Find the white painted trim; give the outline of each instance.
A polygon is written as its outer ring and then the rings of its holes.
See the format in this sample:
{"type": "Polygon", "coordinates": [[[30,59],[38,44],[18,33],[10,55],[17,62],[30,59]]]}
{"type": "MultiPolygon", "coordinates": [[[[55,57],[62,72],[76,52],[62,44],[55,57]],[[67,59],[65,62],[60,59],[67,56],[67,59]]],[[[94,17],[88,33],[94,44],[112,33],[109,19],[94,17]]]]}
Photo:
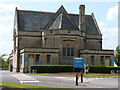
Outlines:
{"type": "Polygon", "coordinates": [[[22,85],[23,83],[24,82],[30,82],[28,83],[34,82],[38,82],[40,81],[19,81],[22,85]]]}

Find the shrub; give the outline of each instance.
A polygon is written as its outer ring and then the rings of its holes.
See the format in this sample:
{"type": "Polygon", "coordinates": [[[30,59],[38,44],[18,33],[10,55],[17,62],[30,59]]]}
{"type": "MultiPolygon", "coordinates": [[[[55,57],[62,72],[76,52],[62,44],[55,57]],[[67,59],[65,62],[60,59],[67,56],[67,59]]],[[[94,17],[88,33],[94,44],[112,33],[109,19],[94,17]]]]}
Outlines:
{"type": "MultiPolygon", "coordinates": [[[[33,69],[37,70],[37,73],[52,73],[67,72],[73,72],[73,71],[73,65],[31,65],[30,67],[30,71],[31,73],[33,69]]],[[[116,70],[120,70],[120,67],[106,66],[89,66],[89,73],[111,73],[111,70],[115,70],[116,73],[116,70]]],[[[76,72],[80,72],[82,70],[80,69],[75,69],[74,71],[76,72]]]]}
{"type": "Polygon", "coordinates": [[[30,67],[30,71],[31,73],[33,69],[36,69],[38,73],[52,73],[65,72],[73,72],[73,65],[31,65],[30,67]]]}
{"type": "Polygon", "coordinates": [[[111,70],[115,70],[116,73],[116,70],[120,70],[120,67],[107,66],[89,66],[89,72],[92,73],[111,73],[111,70]]]}

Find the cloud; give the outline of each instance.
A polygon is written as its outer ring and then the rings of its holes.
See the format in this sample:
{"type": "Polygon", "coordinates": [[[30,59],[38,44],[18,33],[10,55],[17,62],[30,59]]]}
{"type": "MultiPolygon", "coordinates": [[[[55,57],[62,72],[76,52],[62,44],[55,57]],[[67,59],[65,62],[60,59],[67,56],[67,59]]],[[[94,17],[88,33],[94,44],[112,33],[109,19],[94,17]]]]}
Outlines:
{"type": "Polygon", "coordinates": [[[12,37],[13,39],[13,27],[14,23],[13,25],[14,21],[15,7],[19,7],[20,9],[20,6],[16,4],[9,4],[3,3],[1,0],[0,3],[0,54],[5,54],[3,53],[8,54],[10,54],[13,47],[12,44],[13,44],[12,39],[13,41],[12,37]]]}
{"type": "Polygon", "coordinates": [[[118,28],[116,27],[111,27],[109,26],[108,28],[108,24],[104,22],[98,22],[98,24],[100,28],[101,34],[102,32],[103,44],[103,49],[115,49],[118,43],[118,28]]]}
{"type": "Polygon", "coordinates": [[[117,5],[111,8],[110,7],[107,13],[106,18],[106,19],[103,23],[103,21],[98,22],[98,24],[100,28],[103,38],[103,49],[115,49],[119,42],[118,41],[118,36],[119,38],[118,33],[118,27],[116,26],[118,22],[117,23],[118,19],[118,3],[117,5]],[[111,22],[115,24],[113,25],[110,26],[110,24],[111,22]]]}
{"type": "Polygon", "coordinates": [[[115,49],[118,43],[118,28],[104,28],[103,27],[102,32],[104,36],[103,37],[104,39],[103,40],[104,48],[113,49],[115,49]]]}
{"type": "Polygon", "coordinates": [[[99,27],[101,28],[106,26],[108,25],[104,22],[98,22],[99,27]]]}
{"type": "Polygon", "coordinates": [[[117,22],[118,20],[118,4],[112,8],[109,9],[107,13],[107,20],[117,22]]]}

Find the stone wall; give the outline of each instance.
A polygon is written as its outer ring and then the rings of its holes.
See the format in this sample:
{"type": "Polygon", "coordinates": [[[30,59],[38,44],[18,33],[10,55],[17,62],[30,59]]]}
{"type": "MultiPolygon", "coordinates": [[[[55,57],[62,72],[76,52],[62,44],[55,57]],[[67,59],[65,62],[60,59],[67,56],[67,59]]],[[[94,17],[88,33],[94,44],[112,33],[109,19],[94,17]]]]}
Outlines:
{"type": "Polygon", "coordinates": [[[45,31],[35,32],[19,31],[19,35],[18,32],[15,37],[14,44],[15,47],[16,45],[16,51],[14,48],[13,57],[13,70],[16,71],[17,69],[17,55],[18,51],[17,50],[18,40],[19,38],[20,56],[19,62],[20,72],[28,72],[29,70],[29,66],[31,65],[35,65],[39,64],[40,65],[53,64],[72,65],[73,63],[73,57],[81,57],[81,54],[84,60],[84,64],[87,64],[92,65],[91,56],[94,56],[94,65],[100,66],[101,64],[101,56],[104,56],[105,64],[103,65],[108,66],[110,65],[110,59],[114,58],[113,57],[113,51],[106,51],[102,50],[100,42],[102,39],[102,35],[85,35],[85,33],[80,31],[81,30],[43,30],[45,31]],[[74,56],[63,56],[63,48],[74,48],[74,56]],[[35,62],[36,56],[37,55],[39,55],[39,62],[37,63],[35,62]],[[47,55],[50,55],[50,63],[47,63],[47,55]],[[28,58],[28,62],[24,62],[24,58],[28,58]],[[90,51],[88,51],[84,50],[87,49],[90,51]],[[93,50],[90,49],[95,49],[93,50]],[[82,49],[82,53],[81,51],[82,49]],[[109,60],[108,58],[109,56],[109,60]]]}
{"type": "Polygon", "coordinates": [[[96,66],[111,66],[111,62],[110,62],[113,58],[114,60],[114,53],[113,55],[114,51],[112,50],[82,50],[80,53],[80,57],[83,57],[84,63],[85,64],[96,66]],[[91,57],[93,56],[94,58],[93,62],[92,60],[91,57]],[[103,62],[102,64],[101,57],[103,57],[103,62]],[[94,64],[91,63],[93,63],[94,60],[94,64]],[[104,63],[104,64],[103,65],[103,63],[104,63]]]}
{"type": "Polygon", "coordinates": [[[49,64],[54,65],[58,65],[59,63],[59,49],[55,49],[43,48],[39,49],[41,48],[36,49],[38,48],[25,48],[27,49],[22,49],[21,51],[22,61],[21,59],[22,63],[20,66],[20,72],[29,72],[30,68],[28,67],[31,65],[46,65],[48,64],[51,65],[49,64]],[[50,55],[50,63],[47,63],[47,55],[50,55]],[[39,62],[36,63],[36,55],[39,55],[39,62]],[[24,58],[28,58],[28,62],[24,62],[24,58]]]}
{"type": "Polygon", "coordinates": [[[99,40],[86,40],[86,49],[102,49],[100,48],[100,44],[99,40]]]}
{"type": "Polygon", "coordinates": [[[19,31],[19,35],[16,36],[19,37],[19,47],[20,49],[32,47],[39,48],[43,47],[42,46],[42,42],[41,44],[42,40],[41,32],[29,32],[23,31],[19,31]]]}

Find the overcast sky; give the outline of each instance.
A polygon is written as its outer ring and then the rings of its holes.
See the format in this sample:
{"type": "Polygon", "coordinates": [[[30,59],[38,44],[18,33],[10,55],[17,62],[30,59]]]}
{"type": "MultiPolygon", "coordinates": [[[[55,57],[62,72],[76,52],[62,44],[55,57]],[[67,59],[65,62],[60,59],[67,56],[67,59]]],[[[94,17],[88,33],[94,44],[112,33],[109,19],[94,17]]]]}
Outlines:
{"type": "MultiPolygon", "coordinates": [[[[69,2],[62,2],[64,1],[58,2],[45,2],[37,0],[33,0],[28,2],[27,0],[0,0],[0,54],[5,54],[3,53],[10,54],[13,48],[13,25],[14,21],[15,7],[18,7],[18,9],[27,10],[41,11],[52,12],[56,12],[62,4],[64,6],[68,13],[80,14],[79,13],[79,5],[81,4],[85,4],[86,14],[90,14],[93,12],[97,21],[99,27],[103,35],[103,49],[111,49],[115,50],[115,49],[118,44],[118,2],[88,2],[87,0],[83,2],[74,2],[69,0],[69,2]]],[[[78,1],[80,0],[76,0],[78,1]]]]}

